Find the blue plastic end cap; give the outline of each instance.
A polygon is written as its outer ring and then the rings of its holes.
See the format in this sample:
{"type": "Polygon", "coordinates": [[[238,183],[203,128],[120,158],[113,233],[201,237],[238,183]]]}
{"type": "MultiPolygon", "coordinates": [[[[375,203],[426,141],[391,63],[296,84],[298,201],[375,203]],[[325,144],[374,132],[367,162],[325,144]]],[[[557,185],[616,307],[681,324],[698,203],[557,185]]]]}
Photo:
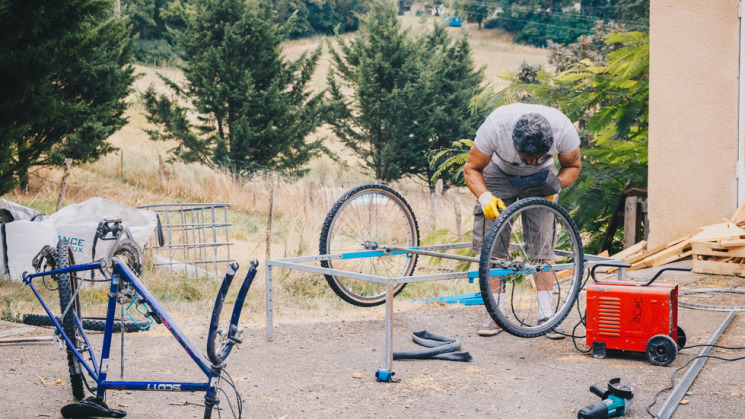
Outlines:
{"type": "Polygon", "coordinates": [[[394,374],[392,371],[382,369],[378,369],[375,374],[377,381],[386,382],[392,382],[392,378],[394,374]]]}

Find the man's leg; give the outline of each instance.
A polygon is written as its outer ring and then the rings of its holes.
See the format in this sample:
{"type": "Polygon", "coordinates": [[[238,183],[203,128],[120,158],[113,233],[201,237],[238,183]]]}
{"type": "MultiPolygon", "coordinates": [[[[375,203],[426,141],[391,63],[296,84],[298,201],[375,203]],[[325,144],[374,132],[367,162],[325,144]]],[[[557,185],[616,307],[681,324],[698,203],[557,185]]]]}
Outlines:
{"type": "MultiPolygon", "coordinates": [[[[556,244],[556,218],[550,211],[542,209],[535,209],[525,213],[523,220],[526,236],[526,251],[532,260],[537,263],[554,264],[556,256],[554,252],[556,244]]],[[[553,271],[533,273],[533,277],[537,295],[539,323],[553,316],[555,309],[553,305],[553,294],[557,279],[553,271]]],[[[561,339],[565,337],[563,329],[558,326],[545,335],[552,339],[561,339]]]]}

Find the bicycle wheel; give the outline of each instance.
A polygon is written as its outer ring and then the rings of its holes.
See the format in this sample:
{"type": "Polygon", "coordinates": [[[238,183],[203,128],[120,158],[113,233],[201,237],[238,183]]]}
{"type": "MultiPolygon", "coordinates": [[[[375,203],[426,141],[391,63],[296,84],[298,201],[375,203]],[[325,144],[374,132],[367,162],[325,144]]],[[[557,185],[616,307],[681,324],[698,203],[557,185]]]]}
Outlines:
{"type": "Polygon", "coordinates": [[[480,257],[479,272],[481,294],[490,316],[505,330],[514,335],[522,337],[537,337],[545,334],[561,323],[567,316],[574,304],[580,291],[583,274],[583,255],[582,245],[577,228],[568,213],[557,204],[542,198],[529,198],[518,201],[507,208],[497,219],[486,236],[480,257]]]}
{"type": "MultiPolygon", "coordinates": [[[[343,258],[320,262],[323,267],[371,275],[389,277],[410,276],[415,268],[417,259],[415,254],[392,254],[375,257],[355,257],[354,253],[363,251],[378,250],[385,245],[403,247],[419,246],[419,235],[418,224],[411,208],[404,198],[392,189],[382,185],[369,184],[357,187],[344,194],[334,205],[324,221],[320,239],[320,254],[345,254],[343,258]]],[[[334,292],[342,299],[354,305],[368,307],[385,303],[385,284],[330,275],[325,275],[327,281],[334,292]]],[[[394,295],[399,294],[406,284],[397,284],[394,288],[394,295]]]]}
{"type": "MultiPolygon", "coordinates": [[[[84,350],[84,342],[82,336],[82,332],[78,327],[75,317],[82,318],[79,299],[76,293],[78,285],[78,279],[73,273],[63,273],[57,275],[58,288],[61,311],[63,315],[61,325],[64,332],[68,337],[78,352],[84,350]]],[[[70,379],[73,397],[78,400],[82,399],[85,395],[83,384],[83,370],[78,359],[69,346],[67,349],[67,357],[70,373],[70,379]]],[[[60,240],[57,245],[56,252],[57,269],[63,269],[69,266],[73,258],[72,250],[66,240],[60,240]]]]}

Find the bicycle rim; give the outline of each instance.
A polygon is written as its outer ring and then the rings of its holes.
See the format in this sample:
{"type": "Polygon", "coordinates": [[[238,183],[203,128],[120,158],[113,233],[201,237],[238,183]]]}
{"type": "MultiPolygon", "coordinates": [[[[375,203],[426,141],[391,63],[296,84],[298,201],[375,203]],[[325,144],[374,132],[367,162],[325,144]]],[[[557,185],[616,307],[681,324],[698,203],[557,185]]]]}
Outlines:
{"type": "MultiPolygon", "coordinates": [[[[344,258],[325,261],[321,261],[323,267],[377,276],[388,277],[410,276],[416,267],[416,255],[408,254],[393,254],[375,257],[357,257],[359,252],[379,250],[384,246],[412,247],[419,245],[419,234],[417,221],[408,203],[394,190],[382,185],[363,185],[349,191],[336,202],[327,216],[321,233],[320,254],[343,254],[344,258]]],[[[385,284],[330,275],[325,275],[330,287],[344,300],[357,306],[374,306],[385,302],[385,284]]],[[[394,288],[394,295],[399,293],[406,284],[397,284],[394,288]]]]}
{"type": "Polygon", "coordinates": [[[531,198],[521,200],[507,208],[498,218],[486,236],[480,258],[479,274],[482,297],[489,314],[503,329],[514,335],[522,337],[535,337],[543,335],[557,326],[566,318],[577,299],[583,274],[583,251],[577,228],[565,210],[558,205],[543,198],[531,198]],[[540,235],[531,220],[545,220],[542,229],[548,234],[540,235]]]}
{"type": "MultiPolygon", "coordinates": [[[[78,351],[82,351],[84,347],[82,333],[79,329],[75,317],[82,318],[79,299],[77,295],[78,280],[74,274],[69,273],[57,274],[60,309],[63,315],[61,325],[64,332],[78,351]],[[65,312],[69,304],[69,309],[65,312]]],[[[70,379],[73,397],[78,400],[84,398],[85,394],[83,383],[83,370],[76,356],[68,346],[67,351],[67,358],[70,374],[70,379]]],[[[60,240],[57,245],[57,269],[63,269],[69,266],[72,259],[72,252],[68,242],[64,240],[60,240]]]]}

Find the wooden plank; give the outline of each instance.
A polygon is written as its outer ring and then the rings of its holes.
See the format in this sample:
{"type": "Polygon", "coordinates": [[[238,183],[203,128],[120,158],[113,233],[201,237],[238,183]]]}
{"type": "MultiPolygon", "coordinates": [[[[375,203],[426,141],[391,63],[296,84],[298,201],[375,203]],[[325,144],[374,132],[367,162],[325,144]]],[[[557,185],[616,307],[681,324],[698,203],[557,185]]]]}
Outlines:
{"type": "Polygon", "coordinates": [[[689,249],[691,244],[689,241],[684,241],[675,245],[656,253],[651,255],[632,264],[632,266],[639,264],[644,263],[648,264],[655,260],[665,258],[670,255],[678,253],[683,252],[689,249]]]}
{"type": "MultiPolygon", "coordinates": [[[[616,259],[620,259],[627,263],[626,259],[633,256],[645,252],[644,248],[647,242],[643,240],[609,257],[616,259]]],[[[606,273],[612,273],[618,270],[618,268],[612,267],[608,267],[604,269],[606,273]]]]}
{"type": "Polygon", "coordinates": [[[724,247],[715,242],[693,242],[692,247],[693,253],[697,255],[708,256],[713,256],[729,258],[745,257],[745,246],[735,247],[724,247]]]}
{"type": "Polygon", "coordinates": [[[693,252],[681,247],[678,251],[670,253],[669,251],[644,260],[632,265],[628,270],[630,271],[660,266],[669,263],[692,256],[693,252]]]}
{"type": "Polygon", "coordinates": [[[745,267],[739,264],[703,260],[694,258],[692,268],[693,272],[697,273],[706,274],[725,275],[745,277],[745,267]]]}
{"type": "Polygon", "coordinates": [[[743,200],[743,201],[733,215],[730,221],[738,226],[742,226],[745,225],[745,200],[743,200]]]}
{"type": "Polygon", "coordinates": [[[683,242],[687,241],[692,238],[690,235],[686,235],[686,236],[679,238],[668,243],[649,250],[645,252],[626,258],[626,263],[632,264],[645,259],[654,255],[662,251],[670,248],[683,242]]]}
{"type": "Polygon", "coordinates": [[[745,239],[734,239],[736,240],[731,240],[723,241],[719,242],[719,246],[726,248],[731,247],[736,247],[745,246],[745,239]]]}
{"type": "Polygon", "coordinates": [[[616,259],[625,259],[630,256],[634,255],[644,250],[647,243],[645,240],[643,240],[629,247],[624,249],[617,253],[609,257],[616,259]]]}
{"type": "Polygon", "coordinates": [[[692,237],[691,241],[713,241],[739,239],[745,235],[745,230],[730,222],[726,222],[724,223],[714,224],[702,228],[702,231],[692,237]]]}

